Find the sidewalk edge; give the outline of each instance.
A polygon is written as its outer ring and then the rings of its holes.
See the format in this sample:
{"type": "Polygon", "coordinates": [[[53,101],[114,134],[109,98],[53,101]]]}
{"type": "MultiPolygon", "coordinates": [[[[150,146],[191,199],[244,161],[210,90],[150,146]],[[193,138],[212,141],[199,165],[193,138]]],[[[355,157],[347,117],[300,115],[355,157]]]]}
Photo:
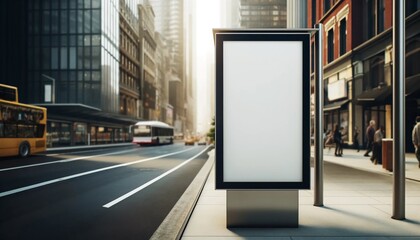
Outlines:
{"type": "Polygon", "coordinates": [[[177,202],[161,224],[158,228],[154,233],[150,239],[152,240],[165,239],[175,239],[177,240],[181,238],[189,220],[202,192],[212,168],[214,163],[214,156],[213,158],[214,150],[212,146],[212,149],[206,153],[209,155],[209,156],[206,162],[201,169],[194,179],[177,202]]]}

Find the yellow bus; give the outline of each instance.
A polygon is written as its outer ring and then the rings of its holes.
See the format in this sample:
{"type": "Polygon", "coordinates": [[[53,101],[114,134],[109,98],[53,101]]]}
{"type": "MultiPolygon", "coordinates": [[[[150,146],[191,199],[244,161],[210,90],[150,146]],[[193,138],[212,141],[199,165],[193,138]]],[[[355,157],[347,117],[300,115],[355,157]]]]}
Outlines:
{"type": "Polygon", "coordinates": [[[46,108],[25,104],[19,103],[18,100],[17,88],[11,86],[0,84],[0,157],[7,156],[15,156],[26,157],[32,154],[45,151],[46,149],[46,135],[47,113],[46,108]]]}

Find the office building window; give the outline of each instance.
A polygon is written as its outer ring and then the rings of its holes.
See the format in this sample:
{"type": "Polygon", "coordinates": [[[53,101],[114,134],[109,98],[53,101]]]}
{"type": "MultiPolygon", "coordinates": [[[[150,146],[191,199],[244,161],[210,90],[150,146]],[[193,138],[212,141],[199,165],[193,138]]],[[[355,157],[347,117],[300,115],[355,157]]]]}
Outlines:
{"type": "Polygon", "coordinates": [[[328,45],[327,46],[328,53],[327,56],[328,63],[332,62],[334,59],[334,30],[332,29],[328,31],[327,42],[328,45]]]}
{"type": "Polygon", "coordinates": [[[331,0],[324,0],[324,14],[328,12],[331,7],[331,0]]]}
{"type": "Polygon", "coordinates": [[[411,15],[419,10],[420,10],[420,0],[410,0],[405,2],[406,10],[406,16],[410,16],[411,15]]]}
{"type": "Polygon", "coordinates": [[[366,90],[372,89],[384,84],[385,82],[384,75],[385,71],[384,66],[384,53],[381,53],[365,61],[364,62],[364,76],[363,89],[366,90]]]}
{"type": "Polygon", "coordinates": [[[367,2],[367,24],[365,25],[367,28],[367,39],[368,39],[384,31],[384,27],[385,9],[384,0],[373,0],[367,2]]]}
{"type": "Polygon", "coordinates": [[[346,20],[345,18],[341,20],[340,23],[340,56],[345,54],[346,52],[346,45],[347,31],[346,20]]]}
{"type": "Polygon", "coordinates": [[[317,2],[316,0],[312,0],[312,7],[311,12],[312,10],[311,16],[312,14],[311,18],[312,16],[312,25],[309,27],[314,27],[314,26],[316,23],[316,2],[317,2]]]}
{"type": "Polygon", "coordinates": [[[407,42],[406,49],[406,77],[410,77],[412,76],[419,75],[420,73],[420,67],[419,69],[418,64],[420,61],[420,36],[414,40],[410,42],[407,42]]]}

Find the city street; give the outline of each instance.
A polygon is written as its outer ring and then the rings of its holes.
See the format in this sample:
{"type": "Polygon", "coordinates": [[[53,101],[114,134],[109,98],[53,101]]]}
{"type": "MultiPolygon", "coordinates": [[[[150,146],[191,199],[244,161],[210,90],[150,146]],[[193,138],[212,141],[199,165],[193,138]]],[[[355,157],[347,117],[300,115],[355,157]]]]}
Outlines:
{"type": "Polygon", "coordinates": [[[180,144],[145,147],[131,146],[93,150],[72,150],[73,152],[43,155],[36,155],[26,159],[0,158],[0,239],[149,239],[189,185],[208,158],[206,146],[184,146],[180,144]]]}
{"type": "MultiPolygon", "coordinates": [[[[420,181],[406,180],[406,220],[392,220],[393,176],[372,169],[383,167],[371,164],[370,160],[354,150],[345,149],[342,161],[333,161],[335,157],[330,155],[327,148],[324,152],[325,159],[324,168],[324,207],[314,206],[314,189],[313,184],[310,190],[299,190],[299,228],[226,228],[226,190],[215,190],[215,170],[212,170],[182,237],[185,240],[199,240],[226,239],[232,240],[247,239],[286,239],[290,240],[301,239],[316,240],[325,239],[329,240],[342,239],[387,239],[391,240],[410,239],[420,239],[420,181]],[[372,170],[365,168],[361,161],[367,161],[372,170]],[[343,164],[344,160],[350,163],[343,164]]],[[[311,181],[314,185],[314,172],[312,167],[311,181]]],[[[210,154],[209,162],[213,159],[214,154],[210,154]]]]}

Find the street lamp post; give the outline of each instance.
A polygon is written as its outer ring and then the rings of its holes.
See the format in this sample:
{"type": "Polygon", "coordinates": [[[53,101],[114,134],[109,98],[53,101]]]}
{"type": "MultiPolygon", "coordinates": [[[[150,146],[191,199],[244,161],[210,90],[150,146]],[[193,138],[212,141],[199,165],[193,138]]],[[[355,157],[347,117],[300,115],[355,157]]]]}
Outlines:
{"type": "Polygon", "coordinates": [[[393,210],[392,219],[402,220],[405,219],[405,0],[393,0],[393,6],[393,65],[393,140],[393,166],[394,172],[393,176],[394,180],[393,203],[393,210]]]}

